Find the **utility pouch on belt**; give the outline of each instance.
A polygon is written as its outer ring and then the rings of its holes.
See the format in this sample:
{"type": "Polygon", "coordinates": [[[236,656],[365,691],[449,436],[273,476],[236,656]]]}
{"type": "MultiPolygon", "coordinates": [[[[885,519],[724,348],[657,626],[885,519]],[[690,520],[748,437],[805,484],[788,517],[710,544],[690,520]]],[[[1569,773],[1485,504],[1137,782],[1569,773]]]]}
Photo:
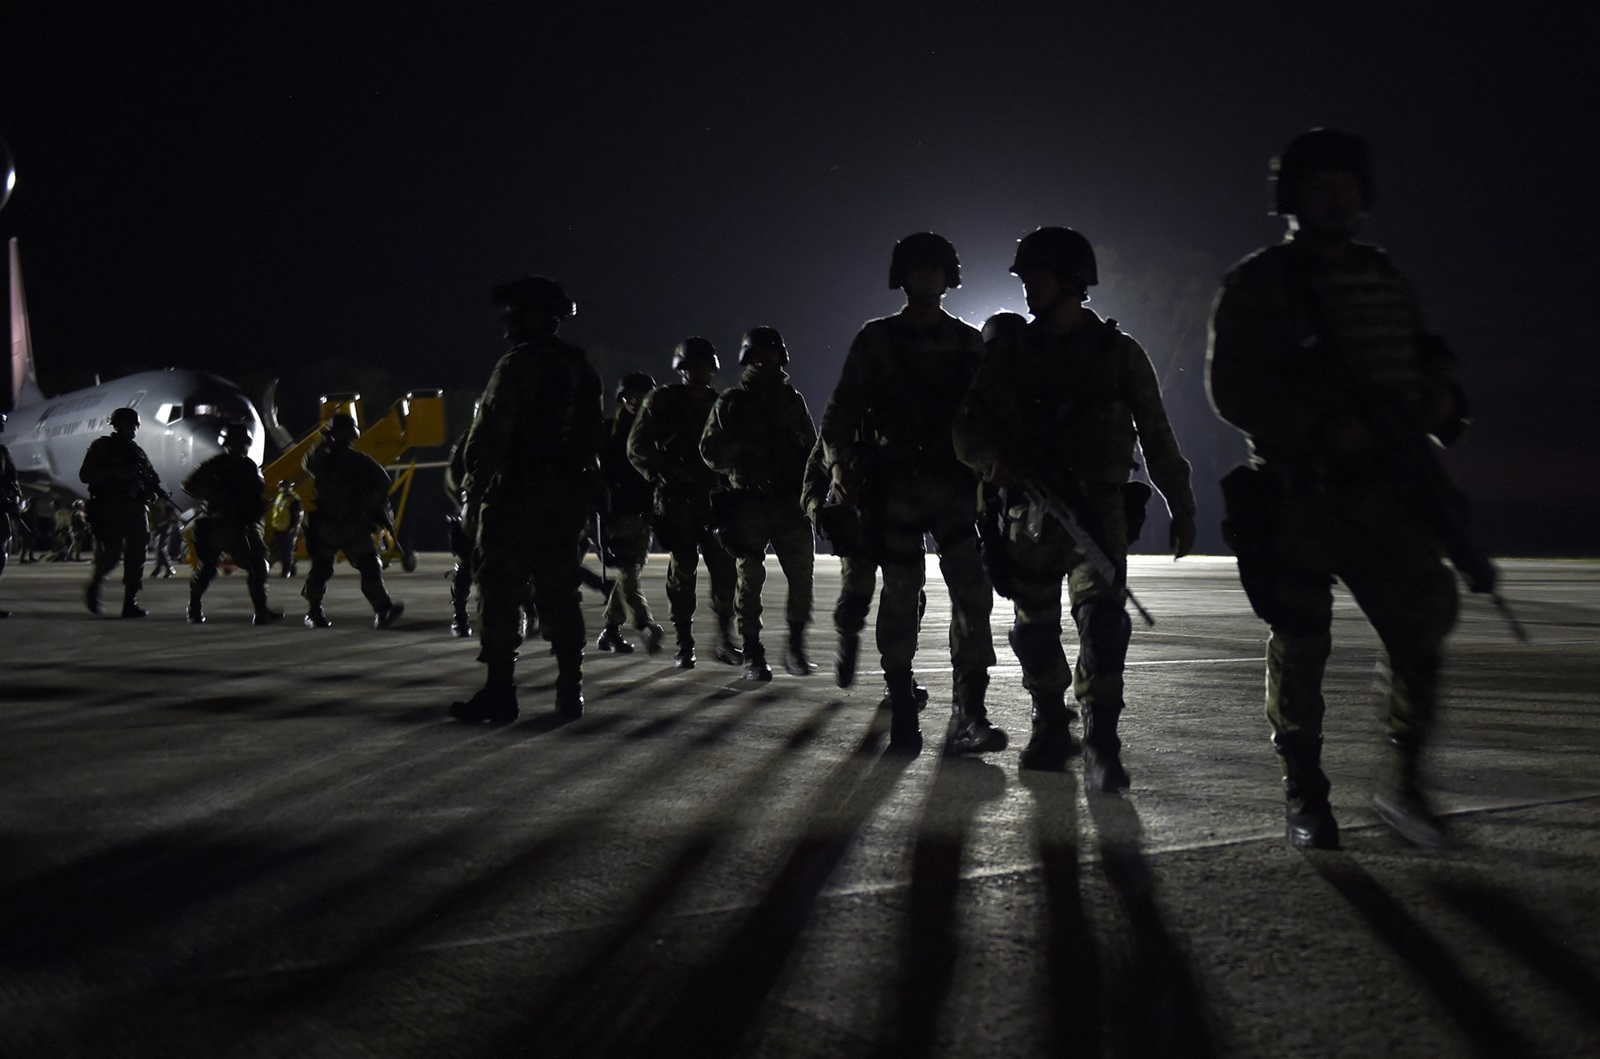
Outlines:
{"type": "Polygon", "coordinates": [[[1146,519],[1148,503],[1153,493],[1152,487],[1143,481],[1131,480],[1123,484],[1122,488],[1125,512],[1126,538],[1130,545],[1139,538],[1146,519]]]}
{"type": "Polygon", "coordinates": [[[752,558],[765,554],[765,540],[758,543],[747,539],[744,526],[748,521],[745,514],[750,503],[758,497],[747,490],[725,490],[711,494],[713,529],[723,548],[736,558],[752,558]]]}

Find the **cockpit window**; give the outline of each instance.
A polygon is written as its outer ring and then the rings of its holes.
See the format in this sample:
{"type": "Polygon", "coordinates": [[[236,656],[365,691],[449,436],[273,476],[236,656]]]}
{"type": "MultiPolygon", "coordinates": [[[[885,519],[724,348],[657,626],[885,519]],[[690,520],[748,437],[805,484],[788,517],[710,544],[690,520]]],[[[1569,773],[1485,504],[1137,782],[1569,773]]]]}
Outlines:
{"type": "Polygon", "coordinates": [[[158,408],[154,417],[157,422],[163,425],[170,425],[183,418],[183,409],[182,405],[170,403],[163,403],[158,408]]]}

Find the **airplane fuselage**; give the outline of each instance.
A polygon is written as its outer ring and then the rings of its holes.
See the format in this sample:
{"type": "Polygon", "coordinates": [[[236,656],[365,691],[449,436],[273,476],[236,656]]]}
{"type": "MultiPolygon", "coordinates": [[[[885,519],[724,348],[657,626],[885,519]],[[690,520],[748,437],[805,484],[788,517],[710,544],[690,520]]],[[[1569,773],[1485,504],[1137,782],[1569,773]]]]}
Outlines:
{"type": "Polygon", "coordinates": [[[235,385],[213,374],[179,368],[135,374],[12,409],[0,442],[8,447],[22,486],[36,497],[46,495],[58,504],[87,497],[87,488],[79,479],[79,470],[91,442],[111,432],[109,417],[116,408],[133,407],[140,413],[141,424],[136,441],[145,451],[163,484],[183,508],[194,503],[181,489],[182,482],[200,463],[221,452],[220,433],[227,422],[243,422],[251,436],[249,455],[259,465],[265,456],[265,430],[255,407],[235,385]]]}

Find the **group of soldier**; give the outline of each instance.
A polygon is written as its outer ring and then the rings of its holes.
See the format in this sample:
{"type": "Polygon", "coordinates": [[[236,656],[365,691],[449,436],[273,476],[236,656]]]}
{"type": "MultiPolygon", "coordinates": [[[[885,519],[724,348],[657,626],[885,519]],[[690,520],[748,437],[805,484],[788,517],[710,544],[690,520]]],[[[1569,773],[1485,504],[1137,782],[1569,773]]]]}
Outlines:
{"type": "MultiPolygon", "coordinates": [[[[932,537],[950,602],[951,713],[946,753],[997,752],[1009,742],[986,709],[996,591],[1013,602],[1009,639],[1031,702],[1031,730],[1020,767],[1056,771],[1081,752],[1085,787],[1108,794],[1130,787],[1118,731],[1131,632],[1126,562],[1154,485],[1169,508],[1169,550],[1181,558],[1195,542],[1195,495],[1149,357],[1134,339],[1085,305],[1099,277],[1091,244],[1072,228],[1042,227],[1020,239],[1012,265],[1033,319],[1001,313],[979,331],[943,310],[942,297],[961,282],[956,248],[930,231],[897,242],[887,280],[906,300],[899,313],[867,323],[853,341],[818,426],[786,371],[790,351],[775,327],[753,327],[740,341],[738,385],[718,392],[716,348],[698,335],[677,343],[669,386],[637,371],[620,379],[615,416],[604,419],[602,382],[582,351],[557,336],[576,306],[556,282],[537,276],[494,289],[509,349],[494,368],[469,428],[453,448],[446,487],[461,507],[454,521],[453,633],[469,636],[468,589],[476,581],[483,687],[448,711],[461,722],[506,723],[519,716],[514,663],[535,628],[556,658],[555,709],[566,718],[582,716],[585,636],[579,593],[591,544],[614,572],[596,649],[631,654],[628,625],[654,655],[666,639],[639,587],[651,535],[670,556],[665,585],[679,668],[696,667],[697,567],[705,561],[715,632],[711,655],[752,681],[772,681],[762,614],[766,551],[772,550],[787,580],[782,668],[798,678],[813,673],[805,632],[812,618],[814,532],[841,557],[833,678],[851,687],[873,594],[891,753],[919,753],[926,694],[912,670],[925,603],[925,539],[932,537]],[[1063,650],[1063,585],[1078,644],[1075,661],[1063,650]]],[[[1225,531],[1252,607],[1268,625],[1266,711],[1283,776],[1286,836],[1294,847],[1337,848],[1339,837],[1320,760],[1333,581],[1344,581],[1386,648],[1392,772],[1373,805],[1404,838],[1428,846],[1446,839],[1420,788],[1421,759],[1436,710],[1442,649],[1458,605],[1439,513],[1415,477],[1461,430],[1466,410],[1453,356],[1426,329],[1411,286],[1379,249],[1354,241],[1374,193],[1367,147],[1357,135],[1321,128],[1297,137],[1274,163],[1275,211],[1289,222],[1289,238],[1249,257],[1228,274],[1213,313],[1206,379],[1216,413],[1248,437],[1252,459],[1224,480],[1225,531]]],[[[328,625],[321,602],[339,550],[352,562],[381,628],[403,609],[385,591],[371,535],[386,519],[387,474],[355,449],[356,422],[336,415],[305,462],[318,498],[308,523],[307,626],[328,625]]],[[[200,600],[224,550],[247,570],[257,624],[283,617],[267,607],[263,484],[241,427],[183,485],[209,512],[197,531],[189,620],[204,621],[200,600]]],[[[98,549],[87,601],[97,611],[105,572],[124,560],[124,616],[137,616],[146,501],[160,488],[133,439],[138,413],[122,408],[84,462],[98,549]]],[[[1477,589],[1492,587],[1493,568],[1464,571],[1477,589]]]]}

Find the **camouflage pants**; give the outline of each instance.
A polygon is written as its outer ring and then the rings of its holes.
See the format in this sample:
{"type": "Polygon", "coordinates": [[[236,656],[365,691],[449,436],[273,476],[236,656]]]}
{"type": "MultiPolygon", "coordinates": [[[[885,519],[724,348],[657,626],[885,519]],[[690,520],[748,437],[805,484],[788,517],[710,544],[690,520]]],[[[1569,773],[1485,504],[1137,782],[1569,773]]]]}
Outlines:
{"type": "Polygon", "coordinates": [[[1267,647],[1266,713],[1279,753],[1320,745],[1325,707],[1321,684],[1330,650],[1334,578],[1342,581],[1374,628],[1386,651],[1387,717],[1391,735],[1424,737],[1436,714],[1444,642],[1455,621],[1459,602],[1454,574],[1443,562],[1442,548],[1412,499],[1395,489],[1376,488],[1360,494],[1320,493],[1287,499],[1278,524],[1277,545],[1270,565],[1241,556],[1241,576],[1252,578],[1252,602],[1269,615],[1271,632],[1267,647]]]}
{"type": "Polygon", "coordinates": [[[246,573],[248,590],[253,603],[259,608],[266,605],[267,551],[260,524],[212,516],[197,520],[194,527],[194,540],[197,565],[191,579],[191,598],[198,600],[216,575],[218,558],[226,551],[246,573]]]}
{"type": "Polygon", "coordinates": [[[144,563],[150,534],[148,510],[142,503],[123,500],[94,500],[96,511],[91,523],[94,536],[93,579],[98,581],[106,577],[120,560],[124,565],[123,582],[126,593],[135,594],[142,588],[144,563]]]}
{"type": "Polygon", "coordinates": [[[834,624],[836,632],[843,635],[858,635],[864,627],[873,596],[877,588],[877,564],[875,559],[859,556],[842,556],[839,561],[840,579],[840,594],[834,610],[834,624]]]}
{"type": "Polygon", "coordinates": [[[1038,541],[1030,540],[1020,522],[1012,525],[1010,545],[1014,572],[1014,621],[1010,640],[1022,666],[1024,687],[1037,699],[1060,695],[1069,685],[1085,708],[1114,718],[1123,708],[1124,665],[1132,628],[1121,596],[1126,582],[1127,551],[1125,506],[1120,490],[1095,490],[1078,513],[1114,566],[1116,577],[1111,583],[1095,570],[1064,529],[1048,515],[1043,517],[1038,541]],[[1080,644],[1075,664],[1069,665],[1062,647],[1061,593],[1064,579],[1080,644]]]}
{"type": "Polygon", "coordinates": [[[952,611],[949,639],[954,679],[958,694],[966,684],[986,684],[988,670],[995,662],[990,621],[994,591],[983,564],[974,527],[976,515],[976,483],[966,479],[948,481],[910,477],[891,484],[882,500],[883,552],[883,588],[880,596],[876,635],[884,671],[911,670],[917,647],[925,573],[924,533],[932,535],[938,550],[940,570],[951,597],[952,611]]]}
{"type": "Polygon", "coordinates": [[[606,603],[602,619],[605,625],[619,625],[630,621],[635,628],[642,629],[654,622],[651,609],[640,588],[640,576],[648,550],[650,531],[648,520],[643,515],[612,515],[606,521],[605,530],[608,549],[616,562],[612,569],[614,583],[606,603]]]}
{"type": "Polygon", "coordinates": [[[359,573],[362,594],[377,613],[392,607],[392,601],[383,583],[382,568],[373,539],[373,526],[366,522],[320,516],[314,511],[307,519],[305,540],[311,563],[301,594],[311,609],[319,608],[326,593],[326,585],[333,575],[337,554],[342,551],[348,561],[359,573]]]}
{"type": "Polygon", "coordinates": [[[794,498],[751,497],[739,509],[737,533],[740,540],[752,545],[761,544],[763,553],[737,558],[738,575],[734,606],[739,633],[746,646],[760,642],[763,606],[761,596],[766,577],[764,547],[770,543],[788,585],[784,616],[791,627],[809,624],[813,605],[814,541],[810,524],[794,498]]]}
{"type": "Polygon", "coordinates": [[[480,663],[513,662],[522,641],[522,607],[531,594],[539,616],[541,636],[557,650],[581,653],[586,632],[580,605],[580,565],[587,548],[582,538],[592,514],[586,508],[587,494],[577,487],[569,491],[552,490],[544,496],[485,502],[480,509],[473,575],[479,590],[480,663]]]}
{"type": "Polygon", "coordinates": [[[697,607],[697,570],[700,557],[704,558],[710,584],[710,602],[713,613],[720,619],[731,618],[734,612],[736,569],[734,558],[721,546],[712,529],[709,498],[702,503],[675,503],[666,507],[659,517],[657,536],[669,550],[670,557],[665,582],[672,622],[676,626],[686,626],[691,622],[697,607]]]}

